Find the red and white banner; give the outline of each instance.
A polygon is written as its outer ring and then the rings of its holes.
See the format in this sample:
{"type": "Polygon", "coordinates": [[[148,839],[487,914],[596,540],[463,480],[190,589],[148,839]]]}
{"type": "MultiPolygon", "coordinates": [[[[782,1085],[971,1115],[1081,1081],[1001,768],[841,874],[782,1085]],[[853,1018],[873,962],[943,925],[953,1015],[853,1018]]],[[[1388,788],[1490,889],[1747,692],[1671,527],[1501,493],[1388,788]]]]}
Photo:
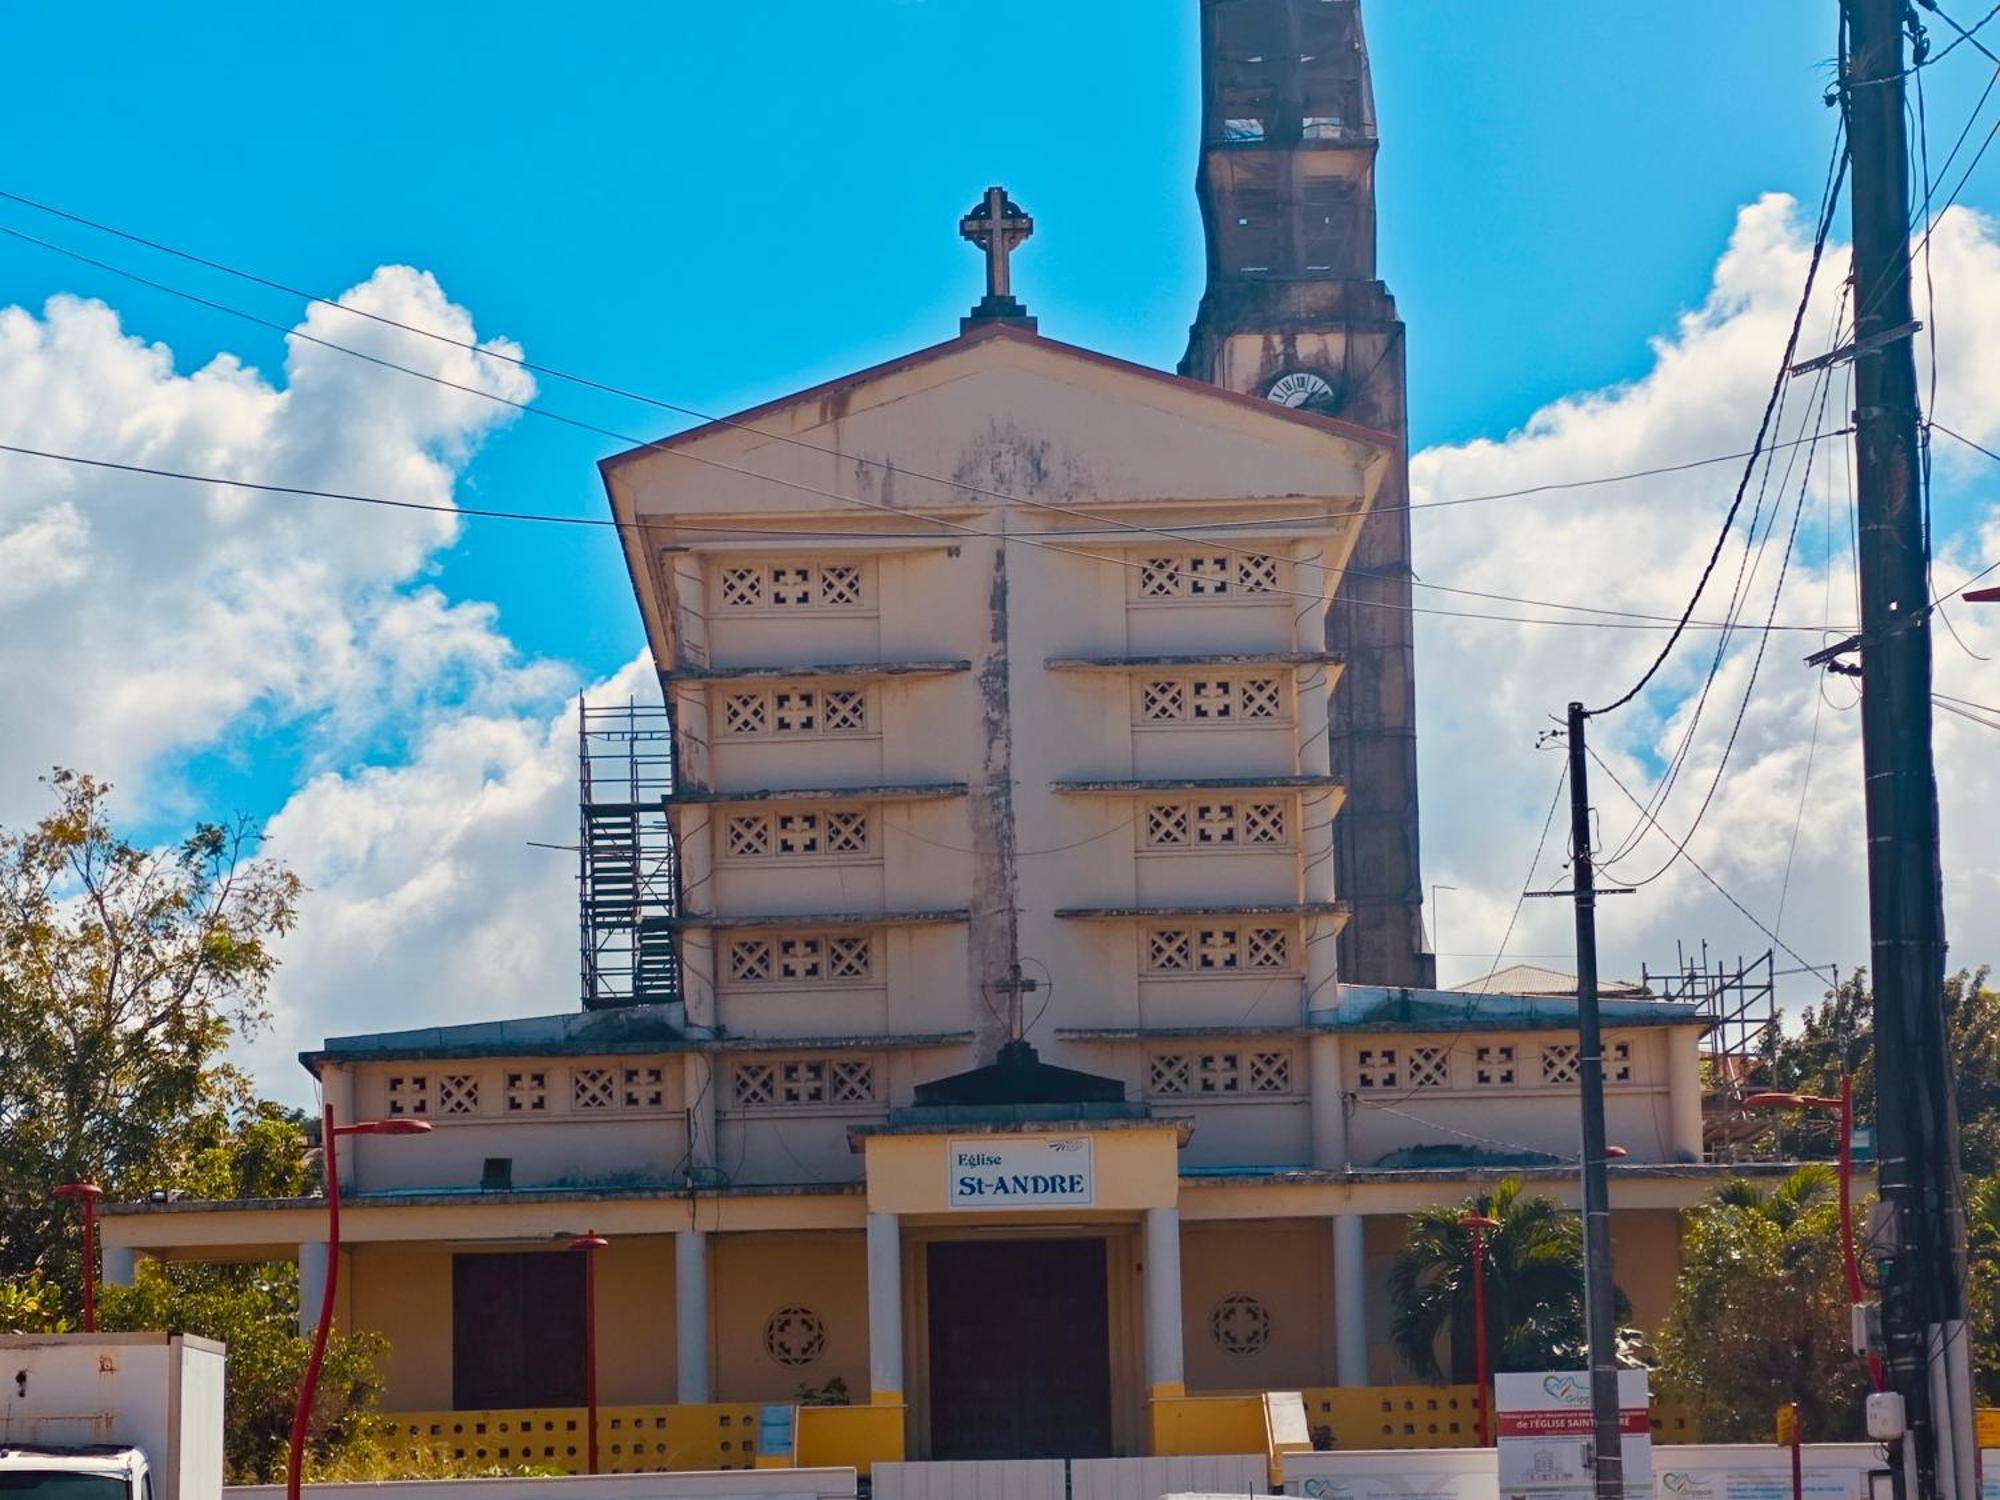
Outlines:
{"type": "MultiPolygon", "coordinates": [[[[1594,1428],[1589,1377],[1587,1371],[1497,1375],[1494,1384],[1494,1427],[1500,1500],[1591,1500],[1594,1480],[1594,1428]]],[[[1652,1500],[1650,1407],[1647,1373],[1640,1369],[1619,1371],[1619,1422],[1626,1494],[1633,1500],[1652,1500]]]]}

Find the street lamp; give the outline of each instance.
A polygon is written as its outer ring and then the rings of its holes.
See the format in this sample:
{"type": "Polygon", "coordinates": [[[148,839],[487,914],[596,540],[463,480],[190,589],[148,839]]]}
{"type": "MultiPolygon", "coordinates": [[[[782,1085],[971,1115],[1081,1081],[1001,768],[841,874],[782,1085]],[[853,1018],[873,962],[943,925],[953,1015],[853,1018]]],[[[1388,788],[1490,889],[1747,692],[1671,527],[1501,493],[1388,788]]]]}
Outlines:
{"type": "Polygon", "coordinates": [[[325,1180],[329,1228],[321,1304],[308,1364],[301,1385],[291,1428],[287,1477],[287,1500],[298,1500],[302,1481],[303,1453],[308,1419],[322,1365],[335,1303],[340,1247],[339,1194],[336,1141],[341,1137],[355,1135],[404,1135],[428,1133],[431,1129],[429,1122],[406,1118],[366,1121],[336,1127],[330,1103],[323,1108],[321,1152],[325,1180]]]}
{"type": "Polygon", "coordinates": [[[595,1253],[609,1244],[608,1240],[592,1231],[570,1240],[567,1248],[583,1253],[585,1272],[585,1390],[587,1414],[587,1455],[588,1473],[597,1475],[599,1464],[598,1435],[598,1404],[595,1323],[595,1253]]]}
{"type": "MultiPolygon", "coordinates": [[[[1821,1096],[1784,1092],[1759,1092],[1744,1097],[1743,1107],[1747,1110],[1822,1111],[1837,1114],[1839,1125],[1838,1171],[1838,1204],[1843,1268],[1851,1305],[1859,1305],[1867,1301],[1853,1236],[1852,1209],[1852,1147],[1853,1131],[1852,1076],[1842,1075],[1839,1096],[1821,1096]]],[[[1879,1391],[1887,1388],[1880,1356],[1870,1352],[1867,1357],[1873,1388],[1879,1391]]]]}
{"type": "Polygon", "coordinates": [[[59,1199],[76,1198],[82,1201],[83,1230],[82,1299],[84,1332],[96,1332],[94,1295],[96,1255],[95,1203],[104,1190],[93,1182],[83,1181],[62,1184],[53,1189],[53,1196],[59,1199]]]}
{"type": "Polygon", "coordinates": [[[1502,1229],[1499,1220],[1483,1214],[1465,1214],[1457,1223],[1472,1233],[1473,1256],[1476,1367],[1479,1392],[1478,1435],[1482,1447],[1491,1445],[1491,1411],[1492,1399],[1490,1386],[1484,1268],[1484,1234],[1502,1229]]]}

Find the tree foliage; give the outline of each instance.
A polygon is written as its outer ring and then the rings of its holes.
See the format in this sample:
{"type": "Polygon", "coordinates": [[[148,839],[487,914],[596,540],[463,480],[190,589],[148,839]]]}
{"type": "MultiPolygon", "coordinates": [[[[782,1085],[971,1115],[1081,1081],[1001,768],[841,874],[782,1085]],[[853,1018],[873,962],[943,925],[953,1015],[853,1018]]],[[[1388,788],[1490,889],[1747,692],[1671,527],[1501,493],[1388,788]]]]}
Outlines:
{"type": "Polygon", "coordinates": [[[234,1129],[255,1112],[246,1080],[226,1061],[229,1040],[259,1025],[276,959],[270,943],[292,925],[301,882],[276,862],[254,857],[255,833],[246,825],[198,824],[182,841],[164,848],[144,848],[117,835],[108,818],[109,787],[87,775],[59,770],[48,779],[57,806],[27,831],[0,831],[0,1276],[12,1280],[39,1271],[64,1289],[77,1286],[75,1236],[48,1190],[63,1181],[96,1180],[113,1199],[180,1190],[233,1196],[220,1172],[237,1160],[255,1172],[234,1129]]]}
{"type": "MultiPolygon", "coordinates": [[[[283,1477],[296,1398],[310,1349],[297,1327],[297,1268],[290,1262],[258,1265],[147,1264],[133,1286],[102,1289],[101,1325],[109,1329],[164,1330],[202,1335],[227,1343],[225,1441],[228,1482],[235,1484],[273,1482],[283,1477]]],[[[358,1331],[331,1336],[308,1428],[308,1473],[369,1442],[368,1419],[381,1384],[374,1363],[388,1348],[380,1334],[358,1331]]]]}
{"type": "MultiPolygon", "coordinates": [[[[230,1041],[259,1027],[276,962],[273,941],[291,928],[302,885],[285,867],[255,855],[256,832],[247,824],[199,823],[178,843],[149,848],[120,837],[109,821],[109,787],[84,774],[58,770],[49,779],[56,807],[31,829],[0,832],[0,1327],[23,1332],[61,1331],[80,1322],[81,1250],[73,1209],[50,1199],[50,1188],[66,1181],[95,1180],[113,1202],[159,1194],[216,1199],[296,1197],[317,1191],[318,1167],[303,1114],[253,1097],[247,1079],[227,1062],[230,1041]]],[[[297,1327],[297,1268],[283,1265],[146,1265],[134,1287],[100,1289],[102,1327],[163,1330],[205,1335],[228,1343],[226,1453],[233,1482],[280,1477],[296,1390],[309,1350],[297,1327]]],[[[371,1333],[333,1338],[311,1426],[312,1456],[325,1465],[361,1447],[383,1341],[371,1333]]]]}
{"type": "Polygon", "coordinates": [[[2000,1173],[1967,1183],[1969,1318],[1974,1385],[1981,1405],[2000,1406],[2000,1173]]]}
{"type": "Polygon", "coordinates": [[[1770,1190],[1737,1178],[1719,1187],[1708,1204],[1688,1212],[1672,1309],[1658,1338],[1660,1393],[1686,1404],[1707,1442],[1767,1442],[1779,1402],[1798,1401],[1809,1437],[1820,1442],[1862,1438],[1862,1400],[1869,1384],[1865,1365],[1851,1350],[1847,1293],[1841,1259],[1835,1173],[1823,1164],[1807,1164],[1770,1190]]]}
{"type": "MultiPolygon", "coordinates": [[[[1873,998],[1865,970],[1858,969],[1801,1014],[1798,1033],[1778,1038],[1769,1060],[1771,1081],[1783,1090],[1836,1095],[1844,1073],[1854,1076],[1856,1123],[1871,1126],[1875,1119],[1873,998]]],[[[1961,1133],[1961,1167],[1970,1176],[2000,1172],[2000,991],[1987,985],[1989,971],[1985,966],[1958,971],[1944,982],[1944,1003],[1948,1046],[1956,1080],[1956,1101],[1961,1133]]],[[[1830,1155],[1835,1144],[1829,1116],[1801,1116],[1785,1118],[1774,1127],[1778,1147],[1791,1156],[1830,1155]]]]}
{"type": "MultiPolygon", "coordinates": [[[[1484,1234],[1488,1356],[1493,1373],[1553,1369],[1577,1362],[1586,1346],[1583,1244],[1580,1219],[1547,1197],[1527,1194],[1520,1179],[1507,1178],[1489,1194],[1419,1210],[1408,1218],[1406,1243],[1391,1268],[1392,1340],[1402,1360],[1422,1379],[1446,1378],[1438,1353],[1441,1341],[1448,1348],[1451,1380],[1476,1379],[1473,1237],[1459,1221],[1471,1213],[1493,1218],[1502,1226],[1484,1234]]],[[[1622,1293],[1618,1299],[1621,1319],[1627,1314],[1622,1293]]]]}

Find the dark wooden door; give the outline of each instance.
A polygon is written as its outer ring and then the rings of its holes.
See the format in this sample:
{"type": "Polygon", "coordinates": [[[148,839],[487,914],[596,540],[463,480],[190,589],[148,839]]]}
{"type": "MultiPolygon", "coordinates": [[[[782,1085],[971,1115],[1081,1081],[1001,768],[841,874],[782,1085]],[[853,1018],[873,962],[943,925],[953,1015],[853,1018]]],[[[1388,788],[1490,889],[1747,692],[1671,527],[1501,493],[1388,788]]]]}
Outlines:
{"type": "Polygon", "coordinates": [[[1111,1451],[1111,1395],[1106,1244],[1102,1239],[946,1241],[931,1244],[928,1255],[931,1449],[935,1459],[1108,1456],[1111,1451]]]}
{"type": "Polygon", "coordinates": [[[546,1251],[454,1254],[452,1300],[454,1408],[463,1410],[582,1405],[584,1398],[584,1273],[581,1253],[546,1251]]]}

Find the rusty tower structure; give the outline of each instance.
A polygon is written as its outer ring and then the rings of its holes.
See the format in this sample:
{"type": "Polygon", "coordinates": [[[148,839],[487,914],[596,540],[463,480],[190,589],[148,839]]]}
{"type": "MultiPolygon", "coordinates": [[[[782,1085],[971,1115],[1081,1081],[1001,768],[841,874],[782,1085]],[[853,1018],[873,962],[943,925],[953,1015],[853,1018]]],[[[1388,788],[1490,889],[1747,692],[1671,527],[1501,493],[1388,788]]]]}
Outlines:
{"type": "Polygon", "coordinates": [[[1338,953],[1342,978],[1366,984],[1431,985],[1436,966],[1424,940],[1419,848],[1403,325],[1376,269],[1375,166],[1378,132],[1358,0],[1201,0],[1203,109],[1197,190],[1206,232],[1207,282],[1179,373],[1249,394],[1334,415],[1392,434],[1404,443],[1366,521],[1328,621],[1328,647],[1346,662],[1331,710],[1332,765],[1348,789],[1335,830],[1338,892],[1353,908],[1338,953]]]}

